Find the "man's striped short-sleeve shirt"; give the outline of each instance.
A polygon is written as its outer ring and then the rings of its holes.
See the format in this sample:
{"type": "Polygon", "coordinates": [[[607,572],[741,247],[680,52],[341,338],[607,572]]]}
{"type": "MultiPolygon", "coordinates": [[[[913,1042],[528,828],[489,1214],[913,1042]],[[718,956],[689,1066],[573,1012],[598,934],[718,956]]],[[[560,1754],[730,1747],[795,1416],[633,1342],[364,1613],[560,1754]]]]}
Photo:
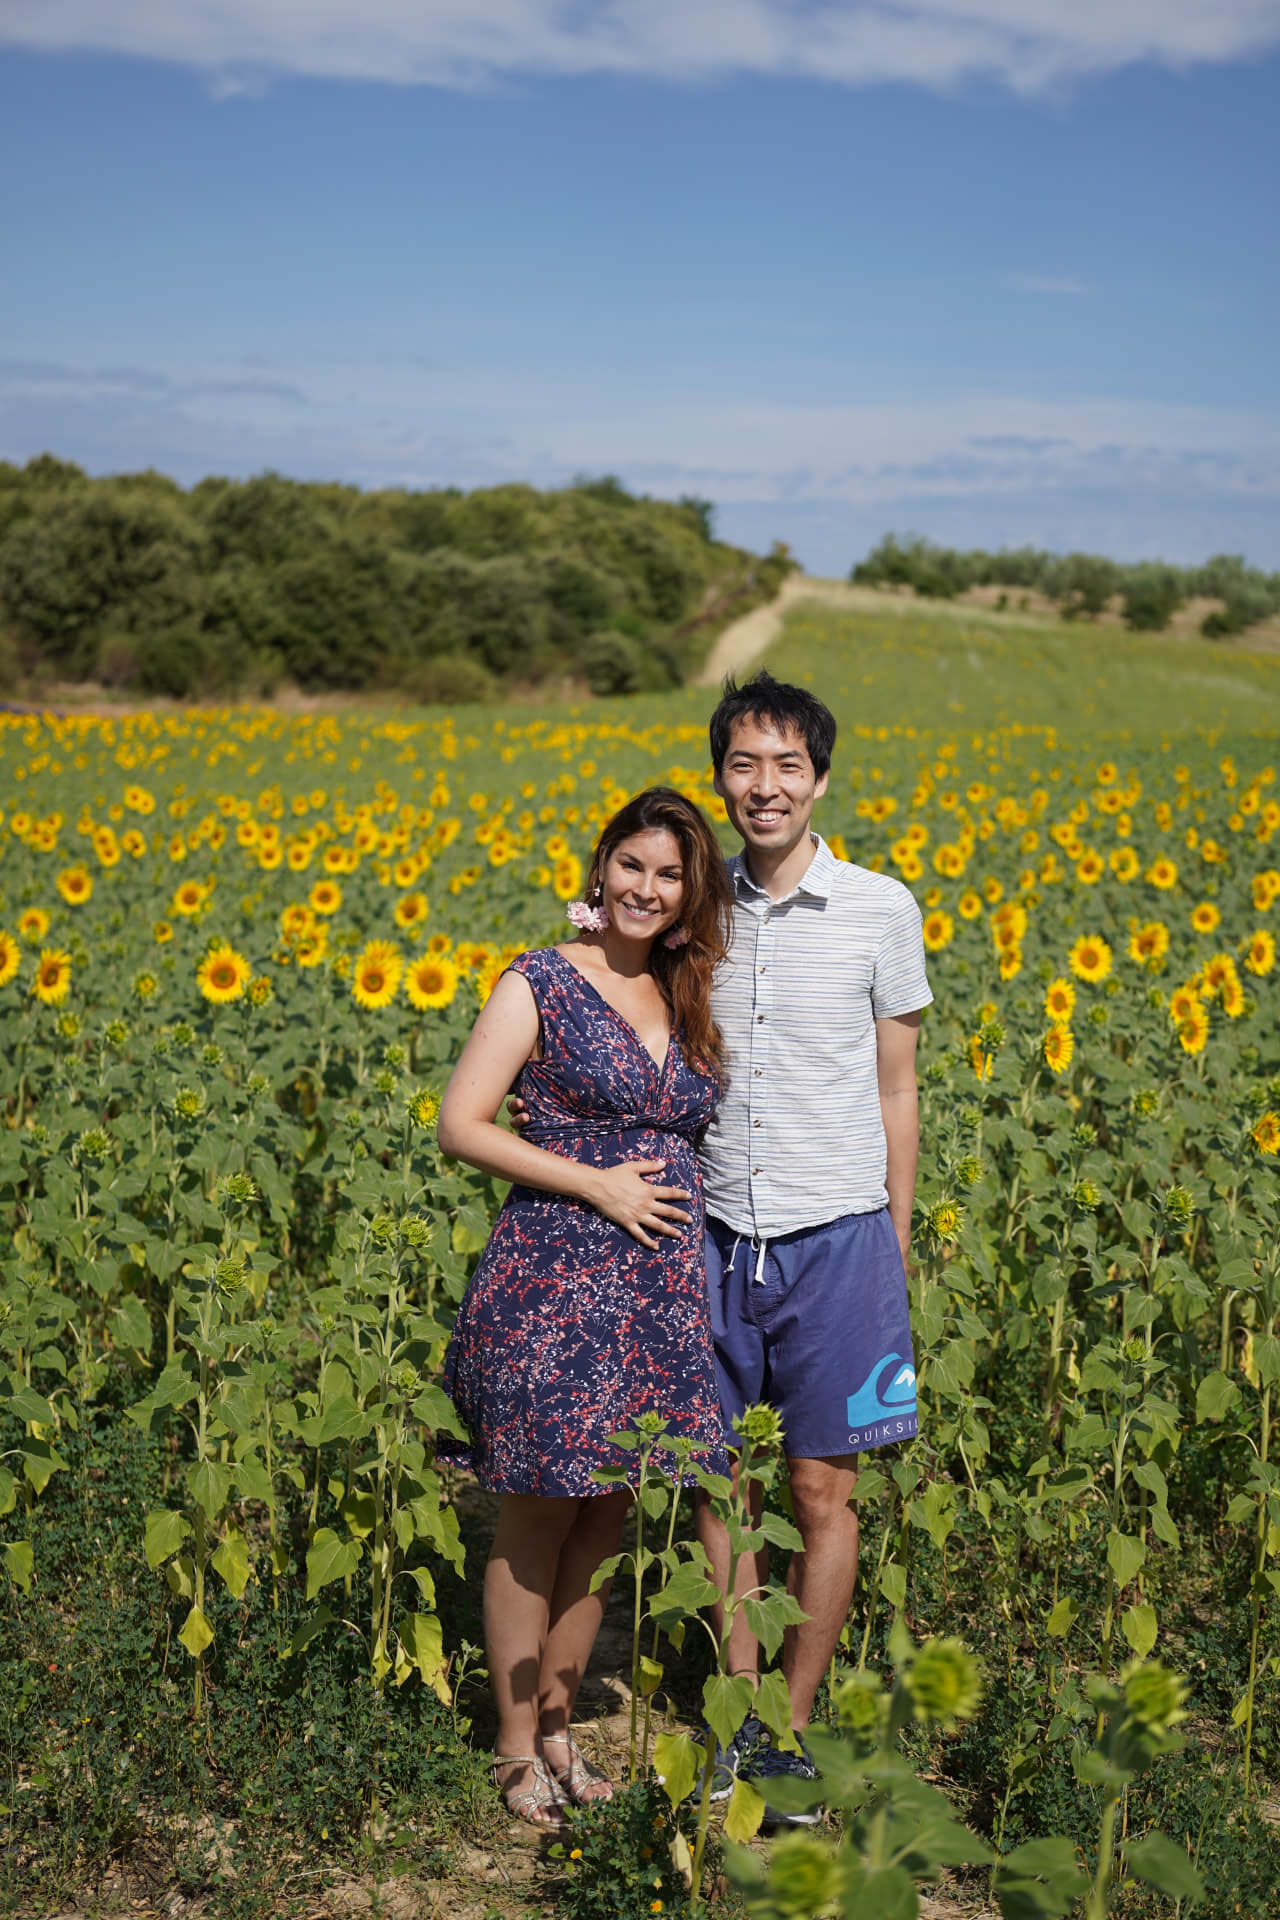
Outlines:
{"type": "Polygon", "coordinates": [[[726,1044],[727,1088],[705,1137],[701,1155],[707,1211],[735,1232],[767,1238],[885,1206],[886,1147],[877,1082],[876,1020],[921,1009],[933,999],[926,975],[920,910],[908,889],[896,879],[838,860],[816,834],[814,858],[795,891],[774,901],[753,882],[742,855],[728,862],[735,901],[731,952],[714,977],[712,1007],[726,1044]]]}

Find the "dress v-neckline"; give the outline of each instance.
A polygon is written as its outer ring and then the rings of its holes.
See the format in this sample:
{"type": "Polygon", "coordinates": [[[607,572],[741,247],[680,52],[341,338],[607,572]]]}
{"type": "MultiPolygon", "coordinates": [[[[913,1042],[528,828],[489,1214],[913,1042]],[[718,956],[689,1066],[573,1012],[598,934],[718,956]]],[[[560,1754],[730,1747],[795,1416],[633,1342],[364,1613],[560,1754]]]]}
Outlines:
{"type": "Polygon", "coordinates": [[[674,1026],[669,1029],[666,1049],[660,1062],[652,1053],[633,1024],[599,990],[584,971],[579,968],[555,947],[551,947],[551,951],[582,981],[608,1011],[614,1016],[630,1035],[660,1078],[665,1076],[665,1072],[670,1060],[675,1035],[674,1026]]]}

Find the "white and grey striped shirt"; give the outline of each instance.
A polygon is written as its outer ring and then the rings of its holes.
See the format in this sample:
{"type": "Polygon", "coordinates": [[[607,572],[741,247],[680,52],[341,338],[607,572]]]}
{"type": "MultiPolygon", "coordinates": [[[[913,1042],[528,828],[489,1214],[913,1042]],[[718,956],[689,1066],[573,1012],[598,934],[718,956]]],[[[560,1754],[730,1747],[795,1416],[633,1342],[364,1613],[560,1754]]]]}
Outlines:
{"type": "Polygon", "coordinates": [[[731,954],[715,975],[711,1006],[726,1043],[727,1088],[700,1150],[707,1211],[736,1232],[761,1240],[885,1206],[886,1147],[877,1082],[875,1020],[921,1009],[932,1000],[925,969],[920,910],[908,889],[898,880],[837,859],[823,840],[814,834],[815,856],[794,892],[774,901],[753,882],[742,855],[728,862],[735,903],[731,954]]]}

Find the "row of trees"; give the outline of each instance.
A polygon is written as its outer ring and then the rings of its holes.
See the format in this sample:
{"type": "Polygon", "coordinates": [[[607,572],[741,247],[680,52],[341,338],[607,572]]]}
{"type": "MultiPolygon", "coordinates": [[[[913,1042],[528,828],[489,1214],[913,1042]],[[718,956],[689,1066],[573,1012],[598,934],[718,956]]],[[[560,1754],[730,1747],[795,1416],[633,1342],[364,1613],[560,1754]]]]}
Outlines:
{"type": "Polygon", "coordinates": [[[1180,568],[1157,561],[1123,564],[1101,556],[1079,553],[1062,555],[1027,547],[996,552],[954,550],[920,537],[889,534],[850,573],[856,583],[909,586],[923,596],[949,598],[981,585],[1037,593],[1058,604],[1064,618],[1096,618],[1118,599],[1125,622],[1135,630],[1165,629],[1178,608],[1194,597],[1214,598],[1223,603],[1204,618],[1200,630],[1211,639],[1240,633],[1280,612],[1280,575],[1248,566],[1242,556],[1218,555],[1197,568],[1180,568]]]}
{"type": "Polygon", "coordinates": [[[21,468],[0,462],[0,630],[9,680],[40,673],[172,696],[271,689],[283,678],[309,689],[396,686],[421,699],[482,699],[501,684],[572,673],[603,693],[678,684],[716,610],[774,589],[790,563],[782,550],[766,561],[714,540],[711,503],[689,497],[675,504],[632,496],[614,478],[584,479],[553,493],[518,484],[476,491],[361,490],[337,484],[299,483],[270,472],[246,482],[210,477],[187,491],[155,471],[92,480],[79,467],[44,455],[21,468]]]}

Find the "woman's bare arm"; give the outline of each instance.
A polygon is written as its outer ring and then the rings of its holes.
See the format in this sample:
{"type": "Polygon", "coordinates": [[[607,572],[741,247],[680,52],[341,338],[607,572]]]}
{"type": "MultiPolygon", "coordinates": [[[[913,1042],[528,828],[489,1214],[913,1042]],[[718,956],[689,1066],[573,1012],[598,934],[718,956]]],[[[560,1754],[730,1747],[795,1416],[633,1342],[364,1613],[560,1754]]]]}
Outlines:
{"type": "Polygon", "coordinates": [[[439,1115],[438,1138],[442,1152],[507,1181],[582,1200],[618,1224],[651,1249],[659,1243],[653,1236],[676,1237],[689,1217],[679,1204],[691,1200],[686,1189],[653,1185],[643,1176],[662,1172],[665,1161],[638,1161],[601,1169],[545,1150],[495,1125],[504,1096],[536,1049],[539,1027],[537,1007],[526,979],[510,970],[501,977],[481,1011],[451,1077],[439,1115]]]}

